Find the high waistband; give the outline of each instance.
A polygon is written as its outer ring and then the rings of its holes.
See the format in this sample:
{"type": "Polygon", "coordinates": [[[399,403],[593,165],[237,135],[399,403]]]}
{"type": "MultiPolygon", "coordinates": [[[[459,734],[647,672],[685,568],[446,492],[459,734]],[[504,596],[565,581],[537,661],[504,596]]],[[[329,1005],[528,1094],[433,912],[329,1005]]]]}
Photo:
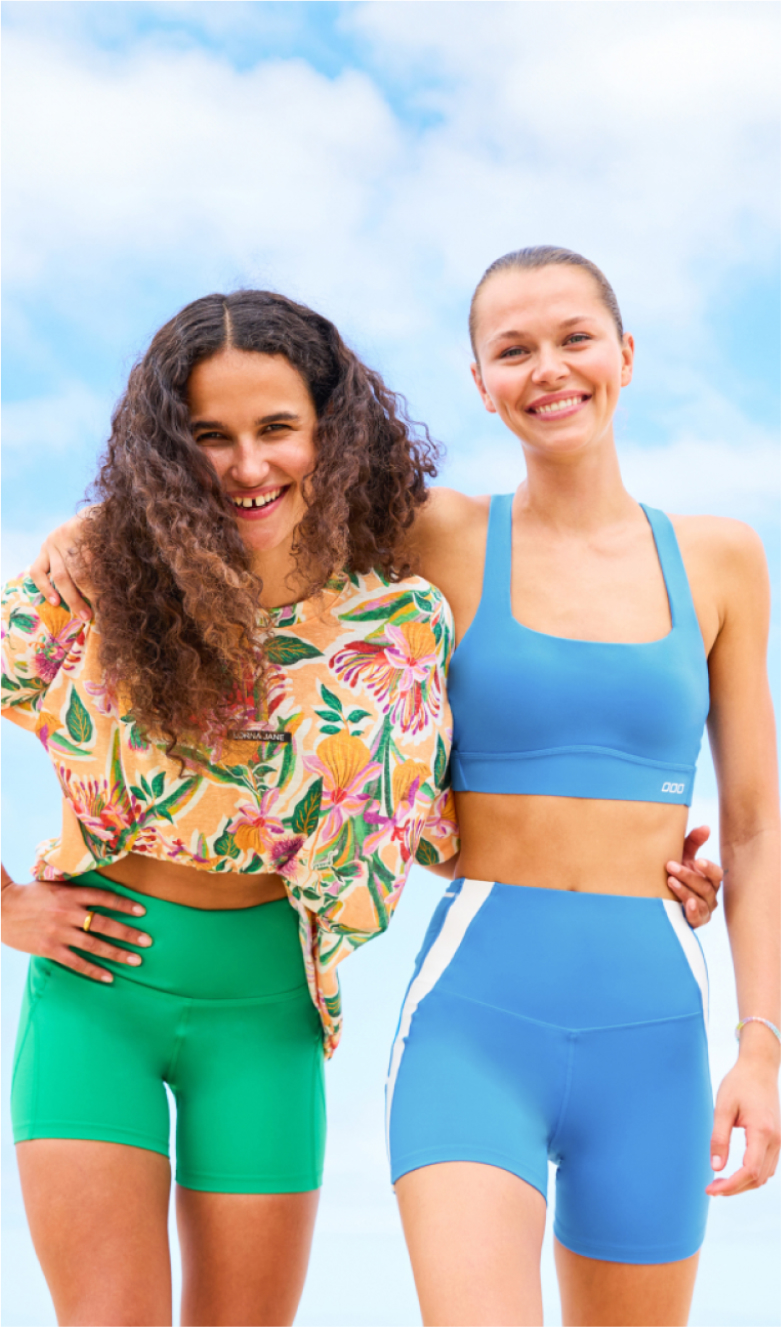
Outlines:
{"type": "Polygon", "coordinates": [[[286,899],[239,909],[199,909],[140,893],[91,871],[69,882],[116,893],[144,905],[147,914],[137,919],[101,906],[95,911],[137,928],[153,937],[151,947],[126,945],[112,938],[111,943],[140,954],[143,961],[138,968],[100,958],[96,960],[118,976],[138,984],[182,997],[210,1000],[272,998],[307,987],[298,934],[298,917],[286,899]]]}

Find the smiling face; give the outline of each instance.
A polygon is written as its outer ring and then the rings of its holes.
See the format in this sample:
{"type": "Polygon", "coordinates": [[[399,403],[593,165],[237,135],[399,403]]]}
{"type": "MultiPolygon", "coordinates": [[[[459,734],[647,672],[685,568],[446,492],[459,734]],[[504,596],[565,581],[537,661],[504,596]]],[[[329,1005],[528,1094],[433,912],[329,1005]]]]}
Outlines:
{"type": "Polygon", "coordinates": [[[209,458],[234,506],[243,540],[256,555],[290,551],[294,530],[305,514],[304,479],[315,468],[316,411],[305,380],[285,357],[227,348],[196,365],[188,381],[188,402],[194,439],[209,458]]]}
{"type": "Polygon", "coordinates": [[[599,287],[588,271],[571,265],[552,265],[537,269],[504,269],[489,277],[477,298],[475,340],[478,361],[471,368],[486,409],[498,415],[530,452],[543,456],[573,457],[601,440],[612,440],[612,421],[621,388],[631,381],[634,344],[628,333],[620,340],[615,322],[600,296],[599,287]]]}

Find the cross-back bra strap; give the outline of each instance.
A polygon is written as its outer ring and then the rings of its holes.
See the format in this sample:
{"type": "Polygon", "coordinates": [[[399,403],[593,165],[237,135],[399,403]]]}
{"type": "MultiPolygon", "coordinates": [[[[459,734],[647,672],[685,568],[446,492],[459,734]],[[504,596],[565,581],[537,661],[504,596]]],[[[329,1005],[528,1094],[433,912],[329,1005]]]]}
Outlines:
{"type": "Polygon", "coordinates": [[[662,511],[641,504],[651,526],[668,595],[673,628],[677,630],[693,630],[700,638],[700,630],[686,572],[674,528],[668,516],[662,511]]]}
{"type": "Polygon", "coordinates": [[[512,529],[512,506],[514,494],[491,496],[482,591],[478,614],[486,613],[502,618],[511,613],[512,529]]]}

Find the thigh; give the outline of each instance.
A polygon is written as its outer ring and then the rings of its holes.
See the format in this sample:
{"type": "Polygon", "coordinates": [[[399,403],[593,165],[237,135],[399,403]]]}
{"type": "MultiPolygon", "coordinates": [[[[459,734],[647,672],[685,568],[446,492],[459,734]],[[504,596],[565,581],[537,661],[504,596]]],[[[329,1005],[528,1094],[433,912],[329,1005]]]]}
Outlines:
{"type": "Polygon", "coordinates": [[[33,1242],[50,1290],[60,1324],[101,1324],[105,1327],[156,1327],[171,1323],[171,1285],[167,1222],[170,1181],[169,1161],[153,1151],[121,1144],[71,1139],[38,1139],[18,1144],[17,1154],[25,1206],[33,1242]]]}
{"type": "Polygon", "coordinates": [[[564,1327],[684,1327],[688,1320],[700,1254],[676,1262],[642,1266],[600,1261],[578,1255],[556,1241],[555,1252],[561,1298],[564,1327]]]}
{"type": "Polygon", "coordinates": [[[712,1177],[709,1155],[712,1103],[703,1020],[695,1016],[633,1026],[591,1030],[579,1033],[574,1041],[569,1098],[551,1149],[557,1160],[555,1235],[565,1247],[587,1259],[634,1265],[673,1264],[693,1257],[704,1239],[708,1205],[705,1189],[712,1177]]]}
{"type": "Polygon", "coordinates": [[[320,1188],[325,1144],[324,1058],[320,1020],[305,987],[287,997],[266,1000],[193,1002],[175,1066],[168,1079],[177,1101],[177,1183],[187,1189],[211,1193],[251,1195],[305,1193],[320,1188]]]}
{"type": "Polygon", "coordinates": [[[173,1044],[179,1006],[172,997],[143,987],[119,974],[111,985],[95,982],[47,959],[31,959],[17,1040],[11,1098],[15,1142],[20,1143],[35,1139],[79,1139],[124,1144],[157,1152],[167,1157],[170,1125],[162,1074],[173,1044]]]}
{"type": "Polygon", "coordinates": [[[181,1323],[186,1327],[275,1327],[293,1322],[304,1284],[320,1191],[293,1193],[265,1194],[198,1192],[177,1186],[177,1218],[183,1266],[183,1294],[181,1323]]]}
{"type": "Polygon", "coordinates": [[[538,1190],[504,1169],[470,1162],[453,1162],[428,1166],[406,1173],[395,1186],[424,1322],[452,1327],[512,1324],[516,1327],[538,1327],[543,1320],[539,1265],[546,1210],[545,1199],[538,1190]]]}

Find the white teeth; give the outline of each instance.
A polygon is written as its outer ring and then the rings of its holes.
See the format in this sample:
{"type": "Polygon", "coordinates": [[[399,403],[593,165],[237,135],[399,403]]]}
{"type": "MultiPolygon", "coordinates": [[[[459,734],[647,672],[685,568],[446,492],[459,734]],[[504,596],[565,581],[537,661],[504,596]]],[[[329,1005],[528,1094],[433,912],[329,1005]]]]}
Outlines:
{"type": "Polygon", "coordinates": [[[584,398],[580,396],[568,398],[537,407],[532,407],[535,413],[542,414],[551,414],[560,412],[564,410],[580,404],[584,398]]]}
{"type": "Polygon", "coordinates": [[[247,509],[261,509],[277,499],[283,491],[281,487],[275,490],[255,498],[251,498],[231,497],[234,505],[247,509]]]}

